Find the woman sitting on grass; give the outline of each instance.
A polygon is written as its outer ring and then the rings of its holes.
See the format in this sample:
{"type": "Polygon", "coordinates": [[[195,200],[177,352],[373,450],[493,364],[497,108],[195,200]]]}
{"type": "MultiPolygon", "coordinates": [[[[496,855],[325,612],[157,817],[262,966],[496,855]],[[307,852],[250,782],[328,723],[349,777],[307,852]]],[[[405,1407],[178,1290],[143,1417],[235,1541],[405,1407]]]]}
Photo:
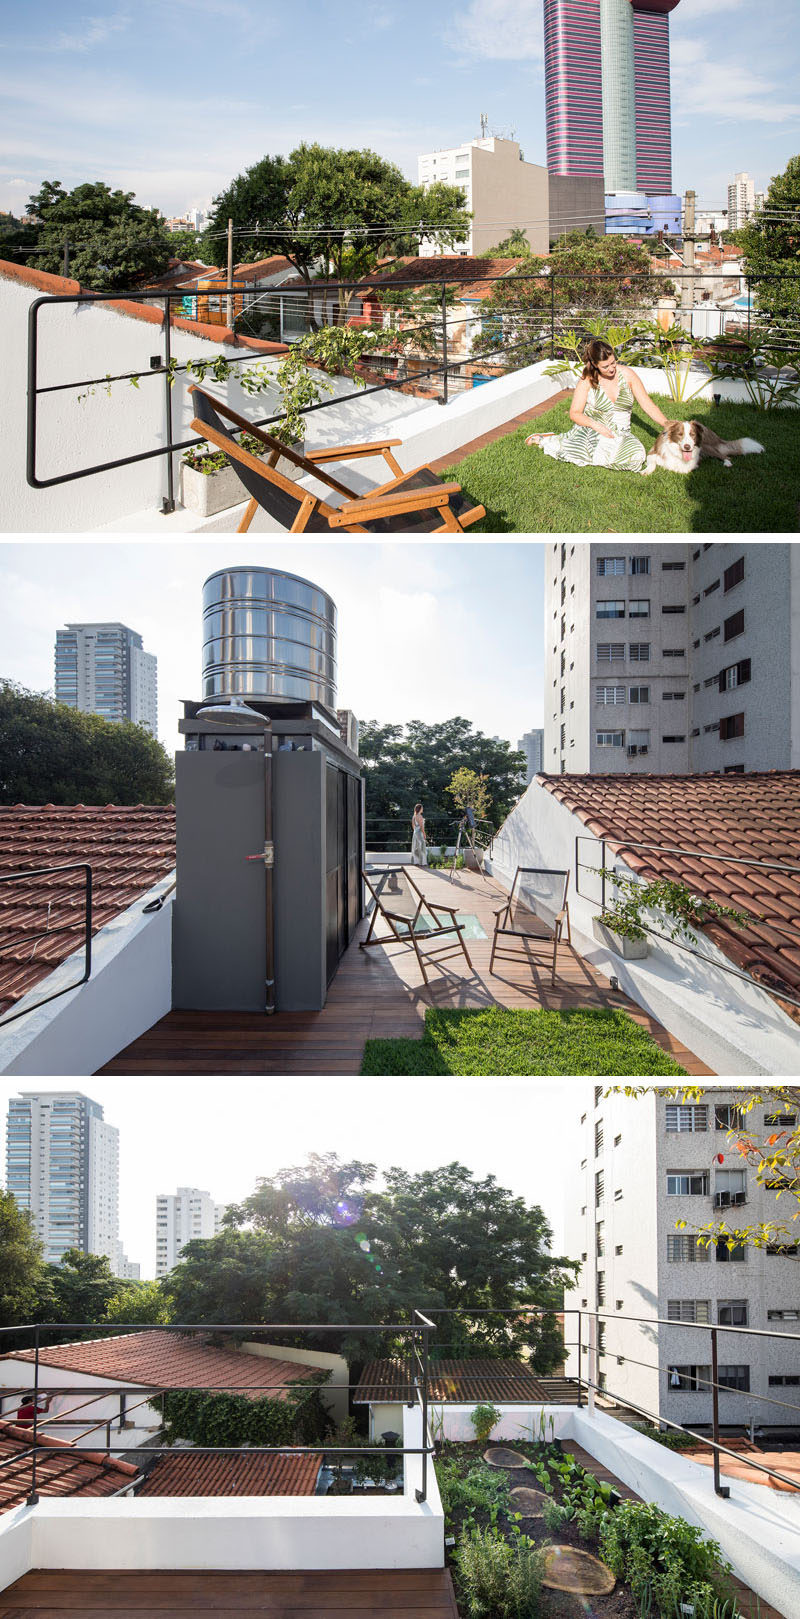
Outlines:
{"type": "Polygon", "coordinates": [[[650,397],[634,370],[618,362],[613,348],[605,341],[595,338],[584,349],[584,369],[573,395],[569,415],[575,425],[567,434],[535,433],[526,438],[526,445],[537,445],[551,458],[581,466],[596,466],[645,473],[646,448],[630,430],[631,411],[635,400],[650,418],[663,428],[669,421],[650,397]]]}

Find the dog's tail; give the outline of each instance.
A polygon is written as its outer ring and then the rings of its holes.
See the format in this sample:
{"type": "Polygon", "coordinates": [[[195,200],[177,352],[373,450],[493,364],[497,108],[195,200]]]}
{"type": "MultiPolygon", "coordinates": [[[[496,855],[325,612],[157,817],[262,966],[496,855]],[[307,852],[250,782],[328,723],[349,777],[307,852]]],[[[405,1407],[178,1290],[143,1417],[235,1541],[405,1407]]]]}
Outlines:
{"type": "Polygon", "coordinates": [[[747,437],[734,441],[728,442],[723,447],[727,455],[747,455],[764,453],[764,446],[752,438],[747,437]]]}

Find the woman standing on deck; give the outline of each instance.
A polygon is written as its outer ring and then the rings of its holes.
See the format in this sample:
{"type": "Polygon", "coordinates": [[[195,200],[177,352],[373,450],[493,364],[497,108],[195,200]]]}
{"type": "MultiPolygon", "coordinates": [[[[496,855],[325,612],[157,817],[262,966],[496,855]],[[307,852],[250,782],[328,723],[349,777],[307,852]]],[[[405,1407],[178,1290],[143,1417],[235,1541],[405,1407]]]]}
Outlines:
{"type": "Polygon", "coordinates": [[[423,867],[427,866],[427,845],[423,807],[421,803],[416,803],[412,819],[412,843],[411,854],[413,863],[423,867]]]}
{"type": "Polygon", "coordinates": [[[570,418],[576,425],[566,434],[531,434],[525,444],[539,446],[548,457],[582,466],[596,466],[644,473],[646,461],[646,448],[630,430],[631,412],[635,401],[660,428],[668,425],[668,420],[650,397],[633,369],[619,363],[611,345],[595,337],[584,349],[584,371],[574,392],[570,408],[570,418]]]}

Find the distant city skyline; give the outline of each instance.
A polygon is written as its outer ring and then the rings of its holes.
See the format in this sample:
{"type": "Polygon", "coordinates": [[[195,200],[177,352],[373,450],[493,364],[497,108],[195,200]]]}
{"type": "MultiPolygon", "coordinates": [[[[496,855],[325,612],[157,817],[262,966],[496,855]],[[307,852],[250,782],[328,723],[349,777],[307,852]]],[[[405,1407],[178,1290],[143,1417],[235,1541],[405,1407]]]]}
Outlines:
{"type": "MultiPolygon", "coordinates": [[[[378,0],[348,18],[329,0],[298,0],[293,9],[266,13],[251,0],[181,0],[165,11],[148,0],[134,12],[120,3],[85,18],[69,18],[50,0],[34,14],[6,12],[0,72],[4,118],[0,124],[0,208],[19,214],[44,180],[58,178],[68,188],[96,178],[135,194],[141,205],[158,207],[168,217],[203,208],[238,174],[267,153],[287,153],[302,141],[347,147],[371,147],[414,179],[418,154],[477,136],[483,109],[494,132],[515,130],[529,162],[545,163],[545,114],[542,0],[472,0],[435,9],[416,0],[398,10],[378,0]],[[214,51],[209,49],[209,25],[224,29],[226,72],[221,79],[214,51]],[[167,90],[151,69],[159,57],[181,65],[177,80],[167,90]],[[401,108],[386,97],[386,58],[403,90],[401,108]],[[215,140],[199,149],[194,134],[200,110],[215,140]],[[358,67],[358,100],[347,94],[358,67]]],[[[746,169],[761,191],[797,150],[800,112],[796,0],[772,0],[767,9],[738,0],[686,0],[670,18],[673,99],[674,189],[696,189],[699,207],[724,206],[729,177],[746,169]]]]}

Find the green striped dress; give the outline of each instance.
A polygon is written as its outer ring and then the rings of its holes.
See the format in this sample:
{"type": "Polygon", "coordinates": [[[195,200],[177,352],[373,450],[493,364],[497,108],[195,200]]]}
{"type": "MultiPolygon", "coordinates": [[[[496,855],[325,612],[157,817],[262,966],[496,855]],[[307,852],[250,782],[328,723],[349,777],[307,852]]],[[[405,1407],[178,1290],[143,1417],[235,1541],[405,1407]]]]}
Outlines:
{"type": "Polygon", "coordinates": [[[591,466],[640,472],[645,465],[646,453],[644,446],[629,429],[634,399],[627,377],[621,376],[617,402],[612,401],[601,387],[590,388],[584,414],[608,427],[615,435],[613,440],[598,434],[592,429],[576,425],[567,434],[545,436],[540,443],[541,450],[552,458],[581,466],[591,466]]]}

